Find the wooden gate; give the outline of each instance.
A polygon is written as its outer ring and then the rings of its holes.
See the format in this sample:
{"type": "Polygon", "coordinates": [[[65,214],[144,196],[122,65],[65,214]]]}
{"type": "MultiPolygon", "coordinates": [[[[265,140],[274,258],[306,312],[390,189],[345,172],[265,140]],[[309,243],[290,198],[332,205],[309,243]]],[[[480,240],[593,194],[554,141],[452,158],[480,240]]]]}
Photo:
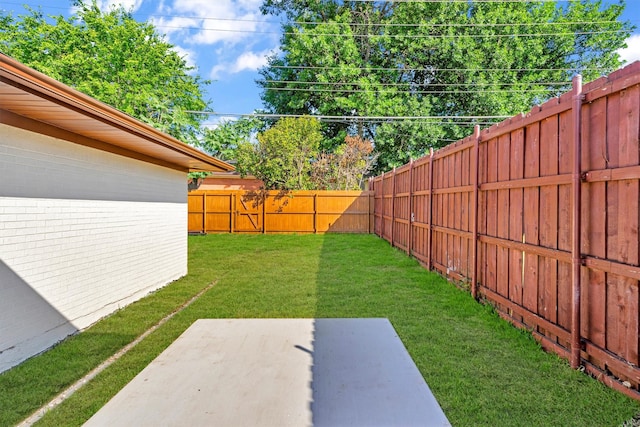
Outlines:
{"type": "Polygon", "coordinates": [[[234,216],[235,214],[233,232],[250,233],[262,233],[264,225],[264,215],[263,202],[255,198],[246,197],[242,194],[236,194],[233,198],[235,201],[235,208],[233,214],[234,216]]]}

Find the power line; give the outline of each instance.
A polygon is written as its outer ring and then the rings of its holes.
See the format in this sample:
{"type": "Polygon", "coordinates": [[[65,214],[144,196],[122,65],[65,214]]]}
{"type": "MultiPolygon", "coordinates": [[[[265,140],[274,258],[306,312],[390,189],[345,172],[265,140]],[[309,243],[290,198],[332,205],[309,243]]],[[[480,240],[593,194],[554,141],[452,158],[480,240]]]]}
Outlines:
{"type": "MultiPolygon", "coordinates": [[[[538,37],[590,35],[619,33],[627,31],[623,28],[614,30],[583,31],[551,33],[520,33],[498,34],[387,34],[359,34],[325,33],[313,34],[313,36],[367,38],[376,37],[420,39],[425,38],[471,38],[538,37]]],[[[520,23],[496,23],[482,24],[478,23],[450,24],[387,24],[375,25],[379,27],[390,26],[415,27],[428,29],[434,27],[487,27],[496,26],[500,27],[515,26],[552,25],[574,25],[615,23],[619,21],[577,21],[575,22],[520,23]]],[[[192,27],[154,24],[155,28],[182,30],[223,32],[246,34],[266,34],[299,36],[307,34],[303,31],[296,32],[262,31],[222,28],[192,27]]],[[[168,15],[166,16],[188,19],[243,22],[270,23],[263,20],[248,20],[225,18],[195,17],[184,17],[177,15],[168,15]]],[[[518,0],[475,0],[476,2],[501,3],[518,2],[518,0]]],[[[440,0],[398,0],[395,2],[440,2],[440,0]]],[[[370,24],[347,23],[336,23],[350,26],[357,25],[368,25],[370,24]]],[[[467,2],[467,0],[449,0],[449,3],[460,3],[467,2]]],[[[317,25],[321,22],[304,22],[304,24],[317,25]]],[[[150,14],[149,17],[162,16],[150,14]]],[[[370,0],[358,0],[362,1],[372,1],[370,0]]]]}
{"type": "MultiPolygon", "coordinates": [[[[269,68],[278,69],[292,69],[315,70],[334,70],[338,69],[346,71],[379,71],[432,72],[436,71],[457,72],[488,72],[511,71],[515,72],[538,71],[565,71],[567,72],[576,71],[576,68],[441,68],[437,67],[425,68],[384,67],[352,67],[330,66],[316,66],[294,65],[270,65],[269,68]]],[[[580,70],[587,71],[608,71],[608,68],[600,67],[588,67],[580,70]]]]}
{"type": "MultiPolygon", "coordinates": [[[[496,27],[519,26],[576,25],[592,25],[611,24],[622,23],[614,19],[613,21],[575,21],[553,22],[537,22],[523,23],[519,22],[507,23],[422,23],[415,24],[405,23],[380,23],[376,24],[349,22],[344,24],[351,26],[403,27],[496,27]]],[[[285,22],[273,20],[232,18],[224,18],[192,15],[158,14],[154,13],[146,14],[139,12],[134,12],[131,16],[141,16],[145,15],[149,18],[178,18],[207,21],[240,22],[270,24],[320,25],[330,23],[339,23],[330,21],[303,21],[285,22]]],[[[9,2],[5,1],[3,4],[8,5],[36,7],[55,10],[69,10],[69,7],[61,7],[37,4],[33,6],[23,2],[9,2]]],[[[517,3],[526,1],[514,0],[488,0],[484,1],[480,0],[473,0],[477,3],[517,3]]],[[[415,3],[432,3],[440,2],[440,0],[429,1],[425,0],[416,0],[415,3]]],[[[467,3],[467,0],[453,0],[446,3],[467,3]]],[[[550,2],[563,2],[563,0],[547,0],[550,2]]],[[[564,2],[576,1],[578,0],[564,0],[564,2]]],[[[638,22],[638,20],[629,20],[629,22],[638,22]]],[[[399,3],[411,1],[396,1],[399,3]]]]}
{"type": "MultiPolygon", "coordinates": [[[[476,87],[481,86],[566,86],[572,84],[569,82],[531,82],[509,83],[493,83],[489,82],[483,83],[426,83],[422,84],[414,82],[394,83],[362,82],[331,82],[309,81],[283,80],[255,80],[259,84],[293,84],[316,85],[327,85],[331,86],[350,85],[356,85],[363,86],[367,85],[389,87],[409,87],[413,86],[448,87],[460,87],[471,86],[476,87]]],[[[272,87],[267,87],[267,89],[272,89],[272,87]]]]}
{"type": "Polygon", "coordinates": [[[326,37],[338,37],[371,38],[379,37],[394,38],[418,39],[433,38],[441,38],[446,39],[453,38],[457,39],[462,38],[477,38],[534,37],[569,36],[586,35],[609,34],[625,32],[625,29],[592,31],[582,31],[558,33],[547,33],[493,34],[438,34],[434,35],[422,34],[355,34],[333,33],[317,33],[295,32],[261,31],[198,27],[171,26],[169,25],[154,25],[155,28],[204,31],[223,32],[247,34],[263,34],[280,35],[326,37]]]}
{"type": "MultiPolygon", "coordinates": [[[[332,123],[348,125],[377,125],[406,124],[414,126],[416,125],[425,126],[458,126],[463,127],[479,125],[484,126],[490,126],[496,123],[496,121],[466,121],[462,122],[423,120],[359,120],[353,119],[349,120],[335,119],[317,119],[324,123],[332,123]]],[[[262,118],[264,120],[270,120],[275,121],[279,119],[274,117],[262,118]]],[[[281,117],[291,117],[285,115],[281,117]]]]}
{"type": "MultiPolygon", "coordinates": [[[[312,88],[288,88],[286,87],[278,88],[269,87],[265,90],[286,92],[290,91],[295,92],[331,93],[347,93],[351,94],[364,93],[374,93],[383,94],[390,93],[397,94],[397,91],[387,90],[365,89],[326,89],[320,88],[316,89],[312,88]]],[[[483,89],[473,90],[411,90],[406,91],[411,94],[435,94],[439,95],[452,94],[463,94],[486,93],[520,93],[533,92],[533,89],[491,89],[487,90],[483,89]]],[[[547,89],[541,88],[542,91],[547,89]]]]}
{"type": "MultiPolygon", "coordinates": [[[[577,35],[619,33],[625,30],[611,30],[572,32],[562,32],[565,26],[576,24],[592,24],[615,23],[619,21],[612,21],[586,22],[565,22],[518,24],[513,24],[521,27],[528,25],[563,25],[559,33],[489,34],[433,35],[387,35],[383,37],[423,38],[502,37],[571,36],[577,35]]],[[[471,83],[463,84],[428,84],[429,87],[452,87],[475,86],[478,90],[410,90],[412,83],[374,83],[373,86],[392,87],[398,87],[407,86],[409,94],[446,94],[477,93],[481,91],[485,93],[521,93],[531,91],[523,89],[496,89],[482,90],[481,87],[492,86],[518,86],[522,83],[504,84],[475,84],[471,83]]],[[[356,68],[353,70],[369,71],[380,70],[408,72],[413,71],[425,71],[429,72],[440,71],[467,71],[471,72],[492,71],[505,71],[509,72],[520,71],[577,71],[573,68],[557,69],[451,69],[426,68],[422,69],[388,68],[356,68]]],[[[397,93],[391,90],[355,89],[335,89],[299,87],[287,88],[267,87],[266,90],[279,91],[317,92],[338,93],[397,93]]],[[[428,29],[434,27],[468,27],[472,28],[485,26],[506,27],[512,24],[425,24],[396,24],[390,23],[388,27],[414,27],[428,29]]],[[[158,28],[169,28],[190,29],[200,31],[210,31],[233,32],[252,34],[284,34],[296,35],[309,33],[256,31],[226,29],[177,27],[168,26],[158,26],[158,28]]],[[[343,85],[362,86],[367,83],[308,82],[271,80],[266,82],[271,84],[324,85],[343,85]]],[[[319,33],[312,36],[355,37],[380,37],[376,34],[325,34],[319,33]]],[[[248,20],[220,18],[194,18],[195,19],[236,22],[255,22],[269,23],[263,20],[248,20]]],[[[342,67],[271,66],[275,69],[283,68],[296,69],[338,69],[342,67]]],[[[388,3],[435,3],[443,0],[387,0],[388,3]]],[[[475,3],[526,3],[521,0],[475,0],[475,3]]],[[[526,83],[532,85],[560,86],[569,84],[565,82],[549,82],[547,83],[526,83]]],[[[447,3],[464,3],[469,4],[468,0],[447,0],[447,3]]],[[[319,25],[323,23],[298,22],[292,24],[319,25]]],[[[347,25],[369,25],[356,23],[341,23],[347,25]]],[[[608,70],[603,68],[591,68],[587,70],[608,70]]],[[[373,0],[351,0],[363,2],[373,2],[373,0]]],[[[551,2],[556,0],[538,0],[551,2]]],[[[387,26],[383,23],[380,27],[387,26]]],[[[578,0],[566,0],[569,2],[578,0]]]]}
{"type": "Polygon", "coordinates": [[[352,120],[348,121],[328,119],[321,119],[320,121],[324,123],[335,123],[347,125],[374,125],[407,124],[414,126],[416,125],[425,126],[457,126],[462,127],[479,125],[482,126],[489,126],[494,124],[497,122],[481,122],[477,121],[461,122],[431,121],[408,120],[404,121],[386,121],[382,120],[376,121],[361,121],[352,120]]]}
{"type": "MultiPolygon", "coordinates": [[[[506,23],[421,23],[414,24],[408,23],[377,23],[373,24],[369,23],[324,21],[299,21],[287,22],[258,19],[226,18],[190,15],[158,14],[153,13],[151,14],[143,14],[148,18],[176,18],[206,21],[239,22],[254,23],[272,25],[321,25],[330,23],[337,24],[345,24],[351,27],[368,27],[372,26],[379,27],[405,27],[409,28],[454,27],[506,27],[517,26],[521,27],[534,26],[555,26],[588,25],[619,24],[623,23],[617,20],[601,21],[575,21],[553,22],[534,22],[524,23],[520,22],[506,23]]],[[[25,3],[9,2],[3,2],[7,5],[25,6],[25,3]]],[[[48,9],[63,10],[68,10],[68,8],[49,6],[44,6],[48,9]]],[[[142,16],[142,13],[132,13],[133,16],[142,16]]],[[[182,27],[162,26],[168,28],[184,28],[182,27]]],[[[639,22],[636,20],[632,20],[628,22],[639,22]]],[[[42,7],[42,5],[37,5],[37,7],[42,7]]]]}
{"type": "Polygon", "coordinates": [[[208,111],[185,110],[184,113],[214,116],[245,117],[268,118],[284,118],[282,117],[299,118],[308,117],[320,119],[336,119],[348,121],[355,120],[413,120],[424,119],[447,120],[475,120],[498,119],[504,119],[512,117],[512,115],[491,115],[479,116],[468,115],[420,116],[337,116],[321,115],[299,114],[254,113],[223,113],[208,111]]]}
{"type": "Polygon", "coordinates": [[[328,24],[348,25],[351,27],[401,27],[415,28],[448,27],[504,27],[517,26],[524,27],[529,26],[588,25],[621,24],[622,22],[616,20],[610,21],[590,21],[536,22],[525,23],[521,22],[505,23],[421,23],[414,24],[408,23],[368,23],[348,22],[326,21],[295,21],[287,22],[252,19],[228,18],[222,18],[195,16],[167,15],[156,14],[150,14],[149,18],[177,18],[206,21],[239,22],[254,23],[274,25],[303,25],[316,26],[328,24]]]}
{"type": "MultiPolygon", "coordinates": [[[[469,3],[469,0],[352,0],[350,1],[358,2],[367,3],[365,2],[373,3],[377,2],[396,3],[437,3],[446,1],[448,3],[469,3]]],[[[533,0],[472,0],[473,2],[478,3],[528,3],[533,0]]],[[[538,2],[543,3],[557,3],[561,2],[566,3],[577,2],[581,0],[537,0],[538,2]]]]}
{"type": "MultiPolygon", "coordinates": [[[[399,27],[418,28],[430,28],[434,27],[438,28],[463,27],[506,27],[517,26],[522,27],[533,26],[584,25],[620,24],[623,22],[617,21],[581,21],[549,22],[544,22],[524,23],[520,22],[508,23],[421,23],[417,24],[397,23],[364,23],[348,22],[326,21],[293,21],[285,25],[307,25],[311,26],[316,25],[332,24],[347,25],[351,27],[388,27],[395,28],[399,27]]],[[[271,24],[277,24],[282,22],[257,20],[228,19],[216,18],[202,18],[194,17],[189,19],[243,22],[271,24]]]]}
{"type": "MultiPolygon", "coordinates": [[[[533,0],[473,0],[472,4],[467,0],[447,0],[446,3],[459,3],[471,5],[475,3],[529,3],[533,0]]],[[[439,3],[444,1],[442,0],[383,0],[382,2],[389,3],[439,3]]],[[[535,0],[540,3],[568,3],[577,2],[581,0],[535,0]]],[[[381,2],[381,0],[350,0],[354,2],[369,3],[381,2]]],[[[5,4],[23,6],[27,3],[11,2],[5,2],[5,4]]],[[[52,6],[47,6],[48,9],[62,9],[69,10],[67,8],[52,6]]],[[[34,5],[38,7],[42,5],[34,5]]]]}

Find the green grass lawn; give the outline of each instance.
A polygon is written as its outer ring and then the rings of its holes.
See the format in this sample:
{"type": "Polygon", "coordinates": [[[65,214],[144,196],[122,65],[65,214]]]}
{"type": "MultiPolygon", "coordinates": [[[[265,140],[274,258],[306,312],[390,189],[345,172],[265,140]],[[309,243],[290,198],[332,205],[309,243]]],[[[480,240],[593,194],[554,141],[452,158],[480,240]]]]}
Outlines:
{"type": "Polygon", "coordinates": [[[189,237],[189,275],[98,323],[91,328],[0,376],[0,425],[12,425],[25,418],[63,388],[79,378],[212,282],[217,284],[190,306],[170,320],[65,402],[43,418],[38,425],[80,425],[95,412],[198,318],[367,317],[389,318],[452,424],[456,426],[617,426],[640,412],[640,404],[608,388],[584,374],[571,370],[566,362],[553,355],[544,353],[529,335],[510,326],[489,309],[438,276],[426,271],[415,261],[372,235],[271,235],[265,236],[212,235],[189,237]]]}

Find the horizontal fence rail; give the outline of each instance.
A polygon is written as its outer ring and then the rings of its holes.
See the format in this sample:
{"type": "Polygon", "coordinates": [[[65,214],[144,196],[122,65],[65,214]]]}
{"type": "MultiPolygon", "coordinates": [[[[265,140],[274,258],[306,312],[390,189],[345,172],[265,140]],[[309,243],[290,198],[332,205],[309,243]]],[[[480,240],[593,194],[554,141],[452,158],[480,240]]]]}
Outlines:
{"type": "Polygon", "coordinates": [[[374,195],[374,233],[417,259],[425,266],[467,286],[474,297],[489,301],[505,319],[532,332],[544,347],[568,359],[574,368],[582,367],[608,385],[640,400],[639,335],[640,217],[640,61],[583,86],[579,78],[574,79],[573,91],[533,109],[525,115],[519,115],[466,138],[369,181],[374,195]]]}
{"type": "Polygon", "coordinates": [[[325,233],[329,232],[342,233],[371,233],[373,228],[373,193],[358,191],[283,191],[205,190],[188,193],[188,229],[190,233],[325,233]]]}

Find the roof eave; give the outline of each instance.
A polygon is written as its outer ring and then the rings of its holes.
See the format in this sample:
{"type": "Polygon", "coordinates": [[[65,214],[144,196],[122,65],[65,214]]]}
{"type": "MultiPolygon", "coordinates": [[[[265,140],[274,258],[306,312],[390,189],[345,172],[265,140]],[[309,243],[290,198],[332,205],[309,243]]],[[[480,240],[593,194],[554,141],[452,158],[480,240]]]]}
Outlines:
{"type": "MultiPolygon", "coordinates": [[[[14,86],[27,91],[46,100],[57,107],[75,112],[100,123],[109,125],[138,139],[143,140],[161,147],[158,151],[158,160],[167,161],[188,170],[199,171],[231,171],[235,169],[232,165],[201,152],[171,136],[156,129],[112,107],[74,89],[25,65],[0,52],[0,82],[14,86]]],[[[118,146],[118,137],[103,142],[118,146]]],[[[0,98],[0,109],[4,106],[0,98]]],[[[59,123],[49,123],[61,127],[59,123]]],[[[131,149],[131,144],[124,148],[131,149]]]]}

